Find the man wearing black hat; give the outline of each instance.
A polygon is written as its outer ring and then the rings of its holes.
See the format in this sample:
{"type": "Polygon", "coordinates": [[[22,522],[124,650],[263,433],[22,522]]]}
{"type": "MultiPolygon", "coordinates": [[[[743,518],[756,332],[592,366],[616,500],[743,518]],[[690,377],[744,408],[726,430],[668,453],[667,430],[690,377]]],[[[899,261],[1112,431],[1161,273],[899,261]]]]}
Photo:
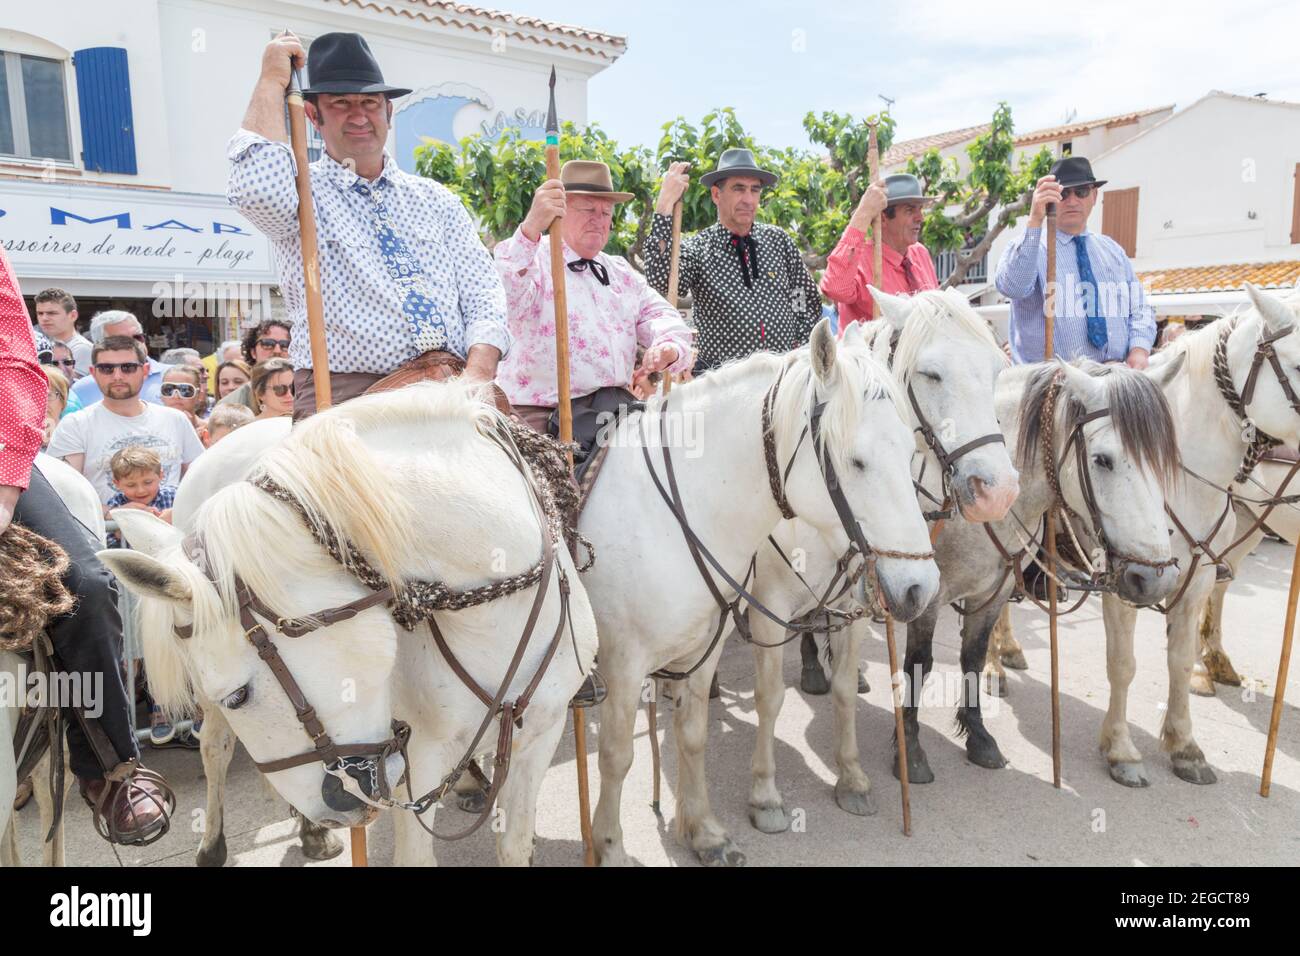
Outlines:
{"type": "Polygon", "coordinates": [[[1048,203],[1057,203],[1056,314],[1054,329],[1054,354],[1068,361],[1082,356],[1101,362],[1124,362],[1137,369],[1145,368],[1157,333],[1153,309],[1146,303],[1145,294],[1123,249],[1112,238],[1087,231],[1087,223],[1104,181],[1096,181],[1087,158],[1071,156],[1056,161],[1049,174],[1037,182],[1025,233],[1007,246],[994,277],[997,289],[1011,300],[1009,335],[1014,362],[1040,362],[1044,356],[1044,290],[1046,286],[1046,239],[1042,227],[1048,203]]]}
{"type": "Polygon", "coordinates": [[[356,33],[330,33],[318,37],[305,54],[296,37],[286,33],[266,46],[259,78],[240,131],[230,140],[228,199],[273,242],[281,286],[292,322],[290,357],[295,366],[295,419],[315,410],[315,391],[307,327],[294,160],[285,136],[284,102],[293,67],[309,66],[311,87],[304,91],[307,115],[324,139],[325,152],[310,168],[319,239],[322,293],[333,398],[337,402],[357,396],[403,366],[404,377],[424,368],[434,378],[457,372],[481,381],[493,380],[499,359],[509,346],[504,292],[495,268],[462,201],[440,184],[402,172],[385,149],[393,111],[392,100],[411,91],[387,85],[365,39],[356,33]]]}
{"type": "MultiPolygon", "coordinates": [[[[775,184],[777,176],[758,167],[750,149],[726,149],[715,170],[701,177],[718,211],[718,223],[681,241],[679,293],[692,296],[698,348],[697,373],[761,350],[784,352],[805,344],[821,313],[821,296],[793,240],[779,227],[754,222],[764,188],[775,184]]],[[[671,263],[672,210],[689,185],[689,163],[672,163],[664,178],[645,255],[646,279],[660,294],[666,293],[671,263]]]]}

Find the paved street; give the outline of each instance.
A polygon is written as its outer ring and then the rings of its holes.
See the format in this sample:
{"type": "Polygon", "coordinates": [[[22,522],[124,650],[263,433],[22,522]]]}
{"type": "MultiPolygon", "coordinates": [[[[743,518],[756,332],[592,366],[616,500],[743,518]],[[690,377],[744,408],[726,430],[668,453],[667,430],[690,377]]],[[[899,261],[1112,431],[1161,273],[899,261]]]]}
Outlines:
{"type": "MultiPolygon", "coordinates": [[[[778,729],[778,778],[788,810],[802,809],[805,831],[769,836],[750,828],[746,813],[755,726],[752,655],[742,644],[730,644],[720,666],[723,699],[713,702],[708,764],[713,808],[752,865],[1094,864],[1111,866],[1296,864],[1300,854],[1300,664],[1293,667],[1269,800],[1257,793],[1277,665],[1292,549],[1267,541],[1245,564],[1226,604],[1225,645],[1237,669],[1257,682],[1253,699],[1246,688],[1220,688],[1217,699],[1191,698],[1196,737],[1219,778],[1214,786],[1196,787],[1175,778],[1157,741],[1167,685],[1162,618],[1151,611],[1140,615],[1136,643],[1138,670],[1129,699],[1129,716],[1153,784],[1146,790],[1126,790],[1110,780],[1095,745],[1108,696],[1099,601],[1061,622],[1064,789],[1051,786],[1047,619],[1036,610],[1016,608],[1013,618],[1030,670],[1010,673],[1010,697],[989,705],[987,724],[1012,765],[998,772],[969,765],[948,707],[922,710],[922,735],[937,781],[912,789],[913,837],[903,837],[897,786],[887,767],[892,718],[889,706],[883,635],[863,648],[871,689],[857,715],[864,767],[872,777],[880,812],[869,818],[850,817],[835,805],[831,711],[828,698],[807,698],[797,690],[799,663],[796,643],[786,653],[787,694],[778,729]]],[[[226,826],[231,866],[347,865],[347,854],[321,865],[303,859],[287,806],[262,783],[242,749],[231,767],[226,826]]],[[[673,840],[675,747],[661,707],[665,780],[662,825],[650,811],[651,765],[644,710],[638,723],[635,762],[624,792],[623,821],[628,853],[644,866],[695,865],[693,856],[673,840]]],[[[192,866],[204,791],[198,752],[172,750],[145,754],[177,789],[179,805],[173,832],[151,848],[119,850],[124,865],[192,866]]],[[[536,861],[545,865],[580,865],[572,732],[567,733],[544,784],[539,805],[536,861]]],[[[90,829],[88,810],[74,797],[69,803],[67,854],[69,864],[117,865],[112,849],[90,829]]],[[[493,836],[486,827],[467,841],[437,847],[440,864],[494,864],[493,836]]],[[[944,614],[935,637],[936,675],[951,680],[957,669],[958,640],[955,614],[944,614]]],[[[17,817],[25,863],[40,861],[37,809],[32,804],[17,817]]],[[[392,858],[392,826],[383,818],[370,829],[371,864],[386,865],[392,858]]],[[[591,733],[593,799],[600,788],[591,733]]],[[[470,820],[453,808],[444,815],[470,820]]]]}

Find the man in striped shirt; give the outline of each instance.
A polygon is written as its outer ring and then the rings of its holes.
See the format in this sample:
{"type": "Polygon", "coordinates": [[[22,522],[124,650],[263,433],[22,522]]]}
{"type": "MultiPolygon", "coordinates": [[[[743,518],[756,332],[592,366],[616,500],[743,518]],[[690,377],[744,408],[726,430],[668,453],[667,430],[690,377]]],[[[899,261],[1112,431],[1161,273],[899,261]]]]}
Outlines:
{"type": "Polygon", "coordinates": [[[1046,239],[1042,226],[1048,203],[1057,203],[1056,295],[1053,354],[1068,360],[1085,357],[1101,362],[1124,362],[1134,368],[1144,369],[1157,334],[1154,313],[1122,247],[1109,237],[1087,231],[1087,222],[1104,181],[1096,181],[1087,158],[1070,156],[1057,161],[1036,186],[1025,233],[1008,246],[998,266],[995,279],[997,289],[1011,300],[1009,332],[1013,361],[1020,363],[1039,361],[1044,357],[1044,291],[1046,287],[1046,239]]]}

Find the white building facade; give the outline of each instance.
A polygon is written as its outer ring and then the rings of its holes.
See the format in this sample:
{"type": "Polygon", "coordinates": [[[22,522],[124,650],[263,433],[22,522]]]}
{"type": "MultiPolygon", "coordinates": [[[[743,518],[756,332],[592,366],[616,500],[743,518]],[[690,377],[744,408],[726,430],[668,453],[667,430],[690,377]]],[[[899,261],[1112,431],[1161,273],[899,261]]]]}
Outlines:
{"type": "Polygon", "coordinates": [[[561,119],[586,125],[587,81],[626,51],[626,40],[594,31],[430,0],[64,0],[58,3],[10,5],[0,30],[0,239],[28,297],[47,286],[62,287],[78,298],[83,320],[102,308],[127,308],[145,322],[155,349],[190,344],[205,352],[241,322],[274,312],[279,305],[269,243],[225,201],[227,139],[239,128],[268,40],[287,27],[306,40],[330,31],[354,31],[365,35],[389,82],[416,91],[397,101],[389,148],[400,166],[414,172],[414,147],[428,138],[452,143],[473,132],[495,137],[511,126],[540,139],[551,66],[557,70],[556,99],[561,119]]]}

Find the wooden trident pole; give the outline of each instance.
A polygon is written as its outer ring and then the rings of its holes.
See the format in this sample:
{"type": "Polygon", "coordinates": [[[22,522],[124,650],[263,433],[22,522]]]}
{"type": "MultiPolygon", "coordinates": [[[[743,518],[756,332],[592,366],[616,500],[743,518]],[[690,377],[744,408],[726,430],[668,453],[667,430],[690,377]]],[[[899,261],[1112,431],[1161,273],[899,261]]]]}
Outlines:
{"type": "MultiPolygon", "coordinates": [[[[332,406],[331,387],[320,278],[317,230],[311,189],[305,113],[300,70],[292,68],[290,85],[286,95],[290,124],[291,147],[295,159],[299,231],[303,265],[305,302],[309,333],[316,407],[317,412],[332,406]]],[[[368,867],[367,831],[364,826],[350,828],[351,862],[354,867],[368,867]]]]}
{"type": "Polygon", "coordinates": [[[1300,547],[1297,547],[1293,560],[1281,653],[1276,682],[1259,793],[1263,797],[1269,797],[1272,769],[1282,713],[1296,619],[1297,603],[1300,596],[1300,547]]]}
{"type": "MultiPolygon", "coordinates": [[[[560,441],[568,445],[573,439],[569,355],[569,333],[561,219],[557,218],[549,226],[551,268],[554,296],[556,352],[557,406],[559,413],[560,441]]],[[[590,802],[584,708],[574,706],[573,716],[581,834],[584,850],[584,863],[589,866],[594,865],[594,850],[591,829],[590,802]]],[[[560,178],[559,136],[555,97],[556,72],[553,66],[549,78],[549,100],[546,131],[546,160],[547,178],[552,180],[560,178]]],[[[570,470],[574,465],[571,451],[568,455],[570,470]]]]}
{"type": "MultiPolygon", "coordinates": [[[[1047,581],[1049,608],[1049,627],[1051,690],[1053,781],[1055,788],[1061,788],[1061,719],[1060,712],[1057,586],[1056,505],[1048,510],[1045,535],[1045,544],[1047,560],[1047,581]]],[[[1046,211],[1046,282],[1044,292],[1044,324],[1045,330],[1044,361],[1050,361],[1054,354],[1054,320],[1056,288],[1056,253],[1057,215],[1055,203],[1048,203],[1046,211]]]]}
{"type": "MultiPolygon", "coordinates": [[[[910,795],[910,785],[908,773],[907,748],[903,714],[903,691],[906,686],[905,676],[899,669],[896,639],[892,615],[886,607],[886,639],[889,662],[891,691],[894,711],[898,761],[898,777],[900,782],[904,835],[911,836],[910,795]]],[[[872,223],[873,281],[878,288],[883,288],[882,272],[883,266],[882,214],[877,214],[872,223]]],[[[869,177],[872,184],[879,180],[879,154],[877,124],[872,122],[869,126],[869,177]]],[[[880,314],[880,304],[872,299],[872,319],[878,318],[880,314]]]]}

